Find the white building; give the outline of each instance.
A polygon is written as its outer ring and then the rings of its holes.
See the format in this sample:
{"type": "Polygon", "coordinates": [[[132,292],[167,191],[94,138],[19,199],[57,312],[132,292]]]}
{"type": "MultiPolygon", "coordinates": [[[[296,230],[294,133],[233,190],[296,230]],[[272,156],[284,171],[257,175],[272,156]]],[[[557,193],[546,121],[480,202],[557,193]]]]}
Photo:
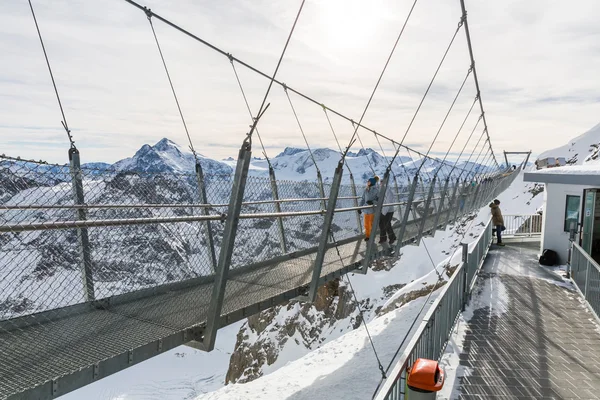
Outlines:
{"type": "Polygon", "coordinates": [[[550,249],[556,251],[559,256],[559,262],[563,264],[567,263],[569,244],[569,233],[571,226],[575,226],[576,240],[595,260],[600,260],[600,165],[585,165],[581,166],[570,166],[539,170],[525,173],[524,180],[530,182],[545,183],[541,249],[550,249]]]}

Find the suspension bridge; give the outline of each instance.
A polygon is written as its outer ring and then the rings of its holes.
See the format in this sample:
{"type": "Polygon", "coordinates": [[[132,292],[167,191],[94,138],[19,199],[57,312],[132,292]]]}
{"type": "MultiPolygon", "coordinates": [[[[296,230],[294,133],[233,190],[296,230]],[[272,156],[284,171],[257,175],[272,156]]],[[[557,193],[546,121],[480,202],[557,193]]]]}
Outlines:
{"type": "MultiPolygon", "coordinates": [[[[464,1],[460,0],[461,16],[436,69],[400,141],[364,125],[364,118],[418,1],[414,2],[360,117],[353,118],[276,79],[304,5],[303,0],[273,74],[267,74],[159,14],[131,0],[123,0],[140,11],[140,17],[147,20],[195,161],[195,170],[184,173],[156,173],[92,168],[81,164],[81,156],[65,114],[32,0],[28,2],[60,109],[62,125],[70,143],[68,165],[52,164],[5,155],[0,156],[0,355],[0,398],[55,398],[185,343],[210,352],[214,346],[218,329],[267,308],[293,300],[314,302],[320,285],[350,272],[366,274],[376,261],[395,262],[403,245],[425,245],[422,239],[486,205],[508,187],[528,161],[524,159],[516,170],[498,163],[492,145],[480,90],[464,1]],[[221,55],[231,66],[252,124],[242,142],[232,175],[206,174],[193,142],[153,23],[162,23],[221,55]],[[269,94],[275,86],[282,89],[317,172],[313,181],[293,182],[277,179],[258,128],[269,107],[269,94]],[[459,88],[426,152],[420,152],[404,143],[456,39],[464,31],[470,54],[459,88]],[[377,188],[381,200],[391,191],[393,201],[361,204],[361,191],[346,160],[350,149],[358,143],[364,150],[362,135],[373,135],[387,161],[377,188]],[[341,155],[333,176],[323,178],[294,104],[301,101],[321,109],[341,155]],[[443,158],[432,157],[432,151],[469,78],[476,84],[469,108],[443,158]],[[392,207],[397,217],[393,222],[396,242],[378,244],[375,233],[366,240],[359,211],[374,211],[374,227],[378,226],[383,207],[392,207]],[[237,69],[244,68],[269,83],[257,112],[253,112],[237,69]],[[248,174],[256,137],[269,164],[269,178],[248,174]],[[351,124],[353,131],[346,147],[341,146],[331,116],[351,124]],[[468,136],[458,153],[458,137],[468,136]],[[382,141],[395,150],[386,156],[382,141]]],[[[369,166],[373,175],[378,172],[373,164],[369,166]]]]}

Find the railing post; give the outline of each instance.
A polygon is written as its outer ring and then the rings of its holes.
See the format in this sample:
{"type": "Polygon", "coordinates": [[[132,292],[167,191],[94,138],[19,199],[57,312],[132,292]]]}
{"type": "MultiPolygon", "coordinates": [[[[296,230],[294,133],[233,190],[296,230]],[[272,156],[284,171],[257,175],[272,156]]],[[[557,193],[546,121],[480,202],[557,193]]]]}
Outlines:
{"type": "Polygon", "coordinates": [[[434,224],[434,232],[437,231],[440,218],[444,208],[444,202],[448,188],[450,179],[451,178],[447,177],[444,184],[441,195],[438,209],[435,217],[434,224]]]}
{"type": "Polygon", "coordinates": [[[401,206],[399,203],[401,202],[400,197],[400,193],[398,184],[396,176],[394,174],[394,187],[396,195],[394,197],[394,202],[398,202],[397,206],[398,218],[400,218],[401,212],[401,206]]]}
{"type": "Polygon", "coordinates": [[[319,191],[321,199],[321,207],[322,211],[327,209],[327,205],[325,199],[325,195],[323,182],[321,173],[319,169],[317,169],[317,176],[319,191]]]}
{"type": "Polygon", "coordinates": [[[312,278],[309,291],[309,301],[314,302],[316,297],[319,286],[320,277],[330,234],[331,226],[333,219],[342,178],[344,158],[339,162],[334,175],[330,195],[325,214],[317,253],[315,257],[312,278]]]}
{"type": "MultiPolygon", "coordinates": [[[[95,295],[91,254],[91,249],[88,232],[87,228],[77,228],[80,257],[80,268],[82,279],[84,298],[86,302],[95,301],[95,295]]],[[[74,202],[77,205],[85,205],[83,186],[83,182],[80,164],[80,155],[78,149],[71,147],[68,152],[70,163],[70,169],[74,202]]],[[[76,214],[78,220],[82,221],[86,220],[86,208],[77,208],[76,214]]]]}
{"type": "MultiPolygon", "coordinates": [[[[217,263],[214,239],[211,223],[210,221],[205,221],[204,226],[209,249],[209,256],[213,273],[216,272],[217,263]]],[[[198,161],[195,166],[196,175],[198,190],[199,190],[200,200],[202,204],[209,204],[208,201],[204,179],[203,171],[200,163],[198,161]]],[[[209,215],[210,213],[208,207],[202,207],[201,211],[203,215],[209,215]]]]}
{"type": "Polygon", "coordinates": [[[400,229],[397,240],[395,251],[399,257],[399,252],[405,235],[406,229],[412,206],[412,204],[415,194],[416,188],[418,184],[418,177],[416,174],[410,187],[409,195],[407,199],[407,202],[402,221],[400,225],[400,229]]]}
{"type": "Polygon", "coordinates": [[[472,200],[469,206],[469,212],[471,212],[475,210],[477,208],[478,204],[479,193],[481,188],[481,184],[477,184],[476,182],[476,187],[474,195],[472,196],[472,200]]]}
{"type": "MultiPolygon", "coordinates": [[[[468,185],[466,178],[463,184],[463,188],[460,189],[458,197],[457,205],[452,220],[455,221],[458,219],[459,212],[461,211],[461,202],[462,202],[466,192],[468,192],[470,188],[470,187],[469,183],[468,185]]],[[[466,200],[464,200],[463,209],[466,207],[466,200]]]]}
{"type": "Polygon", "coordinates": [[[586,257],[586,273],[584,289],[584,297],[587,301],[587,294],[589,279],[590,262],[586,257]]]}
{"type": "Polygon", "coordinates": [[[456,182],[452,192],[451,200],[449,201],[447,213],[447,217],[446,217],[444,225],[442,229],[446,230],[447,226],[451,220],[452,214],[454,210],[453,208],[456,201],[456,197],[460,183],[460,178],[456,178],[456,182]]]}
{"type": "Polygon", "coordinates": [[[572,221],[570,227],[569,240],[570,242],[568,254],[568,261],[567,265],[566,278],[569,279],[571,278],[571,274],[573,250],[573,244],[575,240],[575,229],[576,223],[572,221]]]}
{"type": "Polygon", "coordinates": [[[416,242],[417,245],[419,245],[422,238],[425,227],[426,221],[429,215],[429,209],[433,195],[434,191],[435,183],[436,185],[437,176],[434,176],[433,180],[430,183],[430,187],[428,195],[425,204],[424,212],[422,218],[420,225],[416,242]]]}
{"type": "Polygon", "coordinates": [[[377,230],[378,228],[386,192],[389,181],[389,177],[390,173],[389,168],[385,173],[383,179],[380,184],[379,193],[379,198],[377,202],[376,206],[374,210],[375,216],[374,214],[373,225],[370,234],[369,240],[367,243],[365,254],[363,262],[363,273],[366,274],[369,266],[373,257],[372,256],[375,249],[376,251],[376,242],[375,244],[377,230]]]}
{"type": "Polygon", "coordinates": [[[216,334],[220,326],[220,319],[226,287],[228,273],[231,262],[239,220],[251,157],[251,143],[249,135],[244,141],[239,152],[228,210],[225,225],[220,253],[215,278],[213,285],[212,295],[207,317],[207,324],[204,334],[202,348],[206,351],[211,351],[214,347],[216,339],[216,334]]]}
{"type": "MultiPolygon", "coordinates": [[[[358,196],[356,187],[352,172],[351,174],[350,172],[350,178],[352,194],[354,202],[354,207],[358,207],[359,205],[358,200],[358,196]]],[[[356,215],[358,231],[362,232],[363,228],[362,227],[362,221],[359,213],[357,211],[356,215]]]]}
{"type": "Polygon", "coordinates": [[[462,259],[464,270],[464,276],[463,274],[464,283],[462,307],[462,311],[465,311],[469,296],[469,290],[470,282],[468,282],[469,271],[468,252],[468,243],[461,243],[462,249],[462,259]]]}
{"type": "MultiPolygon", "coordinates": [[[[274,169],[269,164],[269,173],[272,192],[276,212],[281,214],[281,205],[279,199],[277,183],[274,169]]],[[[279,235],[281,249],[283,254],[287,254],[287,245],[283,221],[283,219],[281,216],[277,218],[279,235]]]]}

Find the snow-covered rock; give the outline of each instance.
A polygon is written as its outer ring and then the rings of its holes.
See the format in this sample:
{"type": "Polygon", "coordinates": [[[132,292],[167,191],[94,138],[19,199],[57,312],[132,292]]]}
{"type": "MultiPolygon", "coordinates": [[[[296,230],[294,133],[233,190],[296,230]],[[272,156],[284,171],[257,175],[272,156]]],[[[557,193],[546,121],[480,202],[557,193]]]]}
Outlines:
{"type": "Polygon", "coordinates": [[[572,139],[566,144],[560,147],[546,151],[539,156],[538,159],[544,159],[548,157],[565,157],[568,163],[571,164],[581,165],[585,163],[600,163],[599,155],[600,139],[600,123],[586,132],[572,139]]]}

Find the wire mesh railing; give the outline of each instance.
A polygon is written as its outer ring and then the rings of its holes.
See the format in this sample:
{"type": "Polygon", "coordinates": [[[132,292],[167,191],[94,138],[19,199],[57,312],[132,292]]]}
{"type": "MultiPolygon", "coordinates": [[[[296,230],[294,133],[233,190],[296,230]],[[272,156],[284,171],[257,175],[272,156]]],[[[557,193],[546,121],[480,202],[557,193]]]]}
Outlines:
{"type": "MultiPolygon", "coordinates": [[[[0,158],[0,340],[16,352],[27,353],[31,347],[25,337],[36,337],[36,358],[50,360],[53,348],[75,346],[81,335],[101,339],[114,334],[111,329],[128,327],[136,320],[144,334],[95,348],[76,352],[84,358],[72,358],[41,373],[40,381],[71,373],[91,364],[90,353],[107,360],[129,350],[177,333],[185,333],[175,344],[193,340],[185,334],[205,323],[202,334],[208,331],[210,307],[215,304],[214,293],[221,253],[226,238],[231,199],[237,180],[230,174],[204,174],[199,167],[194,173],[138,171],[80,167],[78,161],[65,166],[0,158]],[[59,343],[53,337],[70,338],[59,343]],[[65,323],[75,317],[79,323],[65,323]]],[[[346,183],[340,184],[323,256],[322,268],[316,268],[327,206],[333,200],[331,183],[285,181],[251,175],[245,182],[234,238],[223,297],[218,307],[220,317],[215,327],[289,297],[290,293],[302,293],[302,288],[345,273],[363,264],[367,252],[359,210],[375,206],[358,206],[362,188],[346,183]]],[[[399,232],[405,212],[409,211],[403,244],[456,219],[484,204],[505,188],[514,177],[497,178],[493,185],[481,186],[482,195],[478,201],[458,202],[459,194],[467,198],[476,188],[460,183],[454,197],[441,202],[440,184],[432,191],[419,178],[415,196],[411,201],[411,184],[391,186],[395,219],[392,226],[399,232]]],[[[28,371],[24,359],[0,370],[0,378],[28,371]]],[[[0,385],[0,393],[15,393],[27,389],[9,379],[6,387],[0,385]]],[[[383,254],[383,247],[375,247],[377,254],[383,254]]]]}

